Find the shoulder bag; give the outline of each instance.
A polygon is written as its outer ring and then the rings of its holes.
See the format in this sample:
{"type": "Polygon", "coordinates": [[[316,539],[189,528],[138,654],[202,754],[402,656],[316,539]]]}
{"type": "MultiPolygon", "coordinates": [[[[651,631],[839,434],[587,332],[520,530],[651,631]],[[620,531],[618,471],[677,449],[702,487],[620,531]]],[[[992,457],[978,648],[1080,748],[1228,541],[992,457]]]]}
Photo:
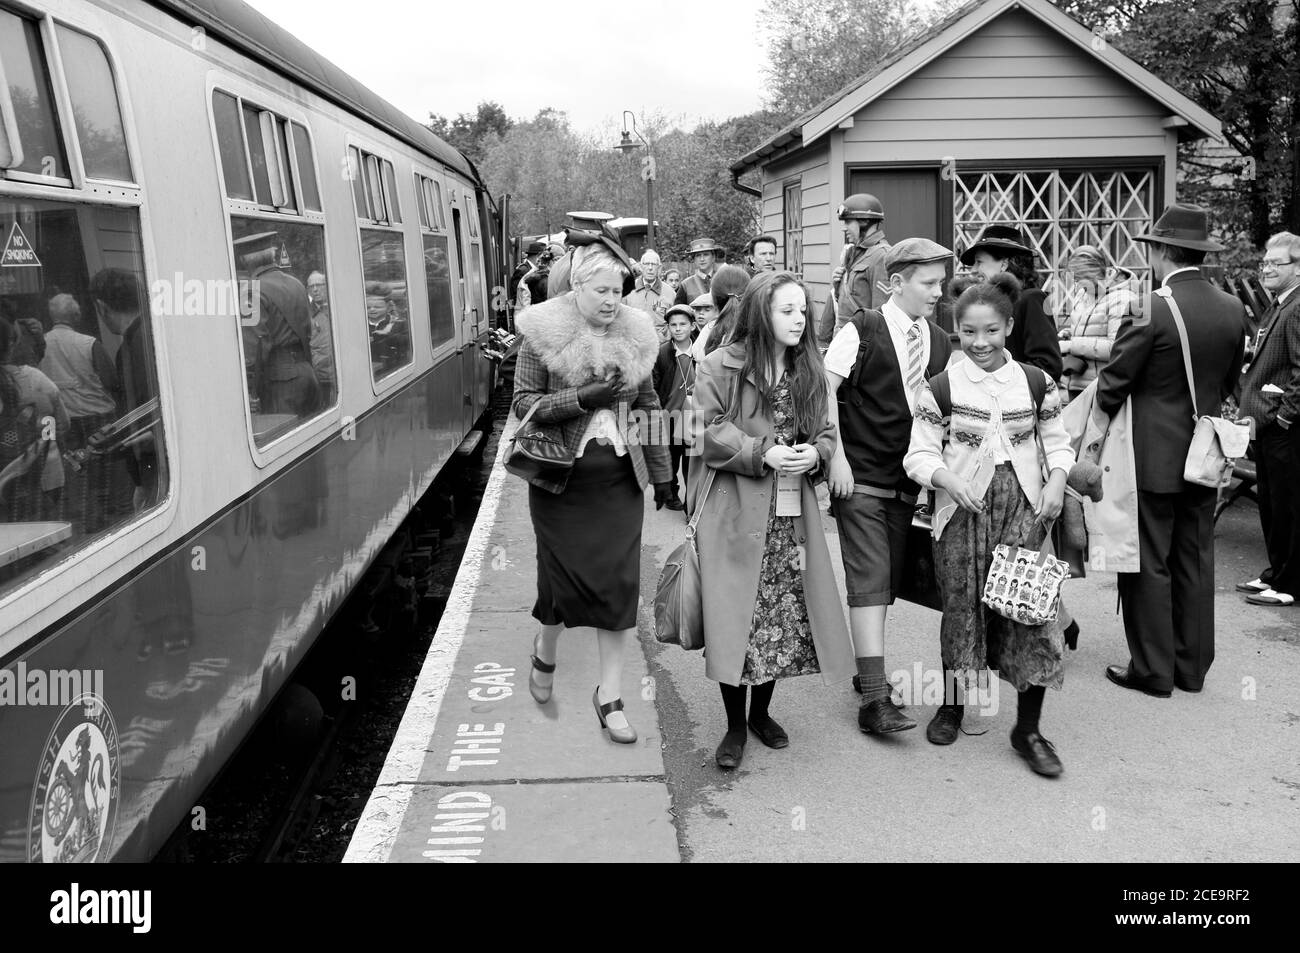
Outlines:
{"type": "Polygon", "coordinates": [[[1188,482],[1217,489],[1227,485],[1231,481],[1236,459],[1246,454],[1250,440],[1250,426],[1248,422],[1241,422],[1219,417],[1202,416],[1198,414],[1195,383],[1186,329],[1180,309],[1169,288],[1163,287],[1155,291],[1168,304],[1179,334],[1186,375],[1192,402],[1194,427],[1192,441],[1187,453],[1183,478],[1188,482]]]}
{"type": "Polygon", "coordinates": [[[686,528],[686,539],[668,558],[661,573],[654,601],[655,636],[659,642],[680,645],[689,651],[704,648],[703,601],[699,555],[695,540],[696,527],[711,490],[716,472],[712,467],[706,467],[707,471],[700,498],[686,528]]]}

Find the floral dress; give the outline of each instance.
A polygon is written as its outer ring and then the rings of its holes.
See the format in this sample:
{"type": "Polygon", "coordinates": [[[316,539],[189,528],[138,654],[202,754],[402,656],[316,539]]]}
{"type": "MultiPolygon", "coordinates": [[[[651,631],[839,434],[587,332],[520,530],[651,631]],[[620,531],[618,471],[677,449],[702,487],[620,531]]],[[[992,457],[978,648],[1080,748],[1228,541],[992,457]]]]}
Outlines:
{"type": "MultiPolygon", "coordinates": [[[[774,479],[766,533],[766,540],[748,646],[740,685],[759,685],[777,679],[820,672],[806,606],[802,573],[802,558],[796,535],[795,517],[776,516],[776,488],[774,479]]],[[[794,413],[787,371],[772,396],[775,434],[788,445],[794,443],[794,413]]]]}

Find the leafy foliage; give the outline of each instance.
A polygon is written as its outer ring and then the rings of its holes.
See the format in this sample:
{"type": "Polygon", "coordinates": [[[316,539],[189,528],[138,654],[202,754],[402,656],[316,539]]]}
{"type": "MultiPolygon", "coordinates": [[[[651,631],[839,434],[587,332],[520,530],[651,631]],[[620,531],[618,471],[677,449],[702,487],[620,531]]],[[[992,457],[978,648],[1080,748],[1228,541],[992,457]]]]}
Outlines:
{"type": "Polygon", "coordinates": [[[1214,210],[1216,221],[1248,248],[1258,248],[1271,232],[1288,225],[1298,228],[1294,154],[1295,104],[1300,88],[1300,73],[1297,66],[1297,0],[1056,0],[1057,4],[1131,58],[1169,83],[1222,121],[1225,139],[1239,157],[1218,158],[1201,143],[1180,148],[1180,199],[1202,203],[1214,210]]]}

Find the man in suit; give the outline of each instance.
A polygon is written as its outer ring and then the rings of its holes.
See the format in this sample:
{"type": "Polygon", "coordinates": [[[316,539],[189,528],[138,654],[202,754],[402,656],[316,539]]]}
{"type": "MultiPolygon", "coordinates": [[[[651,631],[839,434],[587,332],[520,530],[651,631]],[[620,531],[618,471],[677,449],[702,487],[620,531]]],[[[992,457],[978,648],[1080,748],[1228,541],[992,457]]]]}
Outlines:
{"type": "Polygon", "coordinates": [[[517,303],[518,290],[521,282],[530,274],[539,268],[539,259],[546,250],[546,246],[543,242],[534,240],[529,242],[525,249],[525,257],[511,274],[507,287],[509,301],[516,311],[523,307],[517,303]]]}
{"type": "MultiPolygon", "coordinates": [[[[1154,294],[1140,318],[1124,318],[1108,364],[1099,372],[1096,411],[1110,417],[1131,397],[1137,489],[1140,571],[1117,577],[1131,662],[1107,667],[1106,675],[1113,683],[1158,697],[1169,697],[1173,688],[1199,692],[1214,655],[1214,489],[1184,482],[1183,471],[1194,428],[1194,412],[1178,328],[1168,302],[1154,294]]],[[[1198,270],[1207,252],[1224,250],[1208,238],[1207,214],[1201,207],[1175,204],[1166,209],[1150,232],[1136,238],[1148,244],[1153,278],[1171,291],[1185,324],[1196,391],[1196,410],[1214,416],[1237,382],[1244,355],[1245,309],[1237,298],[1214,288],[1198,270]]]]}
{"type": "Polygon", "coordinates": [[[693,261],[696,271],[681,282],[674,301],[675,304],[688,304],[700,296],[709,292],[712,278],[716,270],[719,259],[725,257],[725,250],[710,238],[697,238],[690,243],[686,255],[693,261]]]}
{"type": "Polygon", "coordinates": [[[661,342],[666,342],[669,337],[666,325],[666,315],[669,309],[673,307],[676,293],[660,276],[661,260],[657,252],[652,249],[646,249],[640,258],[641,274],[636,280],[634,289],[624,297],[623,302],[650,315],[654,322],[655,328],[661,342]]]}
{"type": "Polygon", "coordinates": [[[889,278],[884,262],[891,247],[883,231],[884,212],[881,201],[869,193],[859,193],[847,197],[836,213],[843,225],[845,244],[840,265],[832,272],[832,287],[818,325],[817,340],[823,350],[828,347],[833,337],[856,310],[879,311],[890,297],[889,278]]]}
{"type": "Polygon", "coordinates": [[[1259,512],[1270,566],[1257,579],[1238,584],[1237,589],[1247,593],[1247,603],[1272,606],[1292,606],[1300,592],[1300,494],[1295,487],[1300,474],[1300,429],[1294,426],[1300,415],[1300,293],[1300,237],[1285,231],[1269,238],[1260,267],[1261,280],[1275,300],[1261,320],[1254,357],[1241,389],[1241,414],[1255,419],[1254,452],[1258,477],[1259,512]]]}

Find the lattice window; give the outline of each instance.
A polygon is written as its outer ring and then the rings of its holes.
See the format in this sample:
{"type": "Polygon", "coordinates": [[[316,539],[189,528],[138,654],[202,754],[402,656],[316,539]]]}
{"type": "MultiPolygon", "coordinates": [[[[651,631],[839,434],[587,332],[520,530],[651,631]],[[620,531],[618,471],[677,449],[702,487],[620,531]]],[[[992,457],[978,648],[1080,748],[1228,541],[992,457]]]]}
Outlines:
{"type": "Polygon", "coordinates": [[[1155,207],[1155,172],[1151,168],[1119,170],[958,171],[954,182],[954,237],[958,254],[972,243],[983,226],[990,223],[1012,223],[1026,231],[1038,255],[1038,265],[1045,282],[1051,273],[1061,274],[1072,249],[1087,243],[1101,248],[1116,265],[1130,269],[1146,282],[1149,272],[1142,246],[1132,238],[1152,225],[1155,207]]]}
{"type": "Polygon", "coordinates": [[[783,192],[783,215],[785,246],[785,269],[801,276],[803,271],[802,186],[800,180],[785,185],[783,192]]]}

